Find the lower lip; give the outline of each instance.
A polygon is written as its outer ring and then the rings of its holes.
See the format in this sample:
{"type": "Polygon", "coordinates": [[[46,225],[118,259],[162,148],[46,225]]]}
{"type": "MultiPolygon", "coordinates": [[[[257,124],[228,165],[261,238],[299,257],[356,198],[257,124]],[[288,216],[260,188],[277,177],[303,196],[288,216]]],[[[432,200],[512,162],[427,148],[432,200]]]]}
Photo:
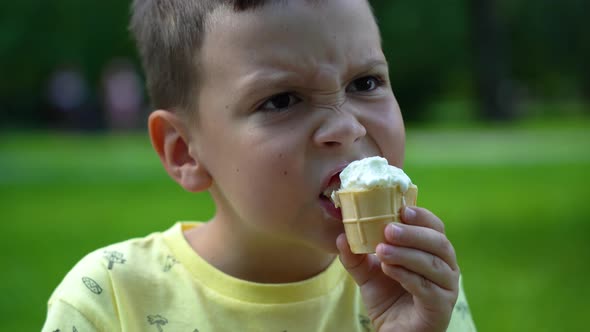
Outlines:
{"type": "Polygon", "coordinates": [[[342,219],[342,216],[340,208],[335,207],[335,206],[332,202],[332,201],[327,198],[322,196],[321,198],[320,196],[320,203],[322,207],[327,214],[331,217],[339,221],[343,220],[342,219]]]}

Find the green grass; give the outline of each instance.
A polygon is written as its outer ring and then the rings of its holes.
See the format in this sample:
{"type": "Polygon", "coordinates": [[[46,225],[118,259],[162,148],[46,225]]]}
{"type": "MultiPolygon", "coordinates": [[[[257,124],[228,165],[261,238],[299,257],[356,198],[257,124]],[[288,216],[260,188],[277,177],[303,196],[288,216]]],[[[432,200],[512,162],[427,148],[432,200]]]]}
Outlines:
{"type": "MultiPolygon", "coordinates": [[[[453,130],[409,130],[406,169],[420,188],[419,203],[435,212],[445,221],[448,234],[456,247],[472,312],[480,331],[581,331],[587,328],[585,316],[589,311],[590,287],[586,281],[590,271],[590,223],[590,125],[578,125],[571,127],[486,128],[453,130]]],[[[66,272],[87,252],[110,243],[168,228],[176,220],[205,220],[213,214],[213,206],[208,196],[187,194],[167,178],[145,136],[88,136],[42,133],[15,133],[0,136],[0,229],[4,268],[0,280],[0,308],[4,314],[3,330],[38,331],[44,320],[47,299],[66,272]]]]}

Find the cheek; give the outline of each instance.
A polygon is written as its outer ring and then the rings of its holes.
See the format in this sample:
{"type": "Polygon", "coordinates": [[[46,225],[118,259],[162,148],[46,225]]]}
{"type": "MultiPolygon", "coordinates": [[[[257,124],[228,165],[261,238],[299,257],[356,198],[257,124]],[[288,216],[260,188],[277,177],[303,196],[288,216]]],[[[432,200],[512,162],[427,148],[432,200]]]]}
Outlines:
{"type": "Polygon", "coordinates": [[[252,185],[262,185],[264,189],[264,194],[270,196],[287,194],[301,183],[302,172],[301,165],[302,160],[295,151],[286,149],[287,146],[282,146],[275,148],[268,147],[265,149],[261,149],[255,152],[251,152],[247,158],[251,161],[246,165],[249,179],[248,182],[252,185]]]}
{"type": "Polygon", "coordinates": [[[391,163],[398,166],[403,166],[405,148],[405,132],[403,120],[398,106],[394,98],[390,101],[380,105],[367,115],[366,124],[367,130],[375,141],[380,151],[387,160],[391,163]]]}
{"type": "Polygon", "coordinates": [[[302,182],[301,159],[293,149],[287,150],[288,145],[276,143],[257,144],[249,145],[251,149],[238,151],[231,158],[236,164],[236,170],[227,178],[219,181],[224,181],[224,190],[229,191],[225,194],[235,197],[234,203],[241,205],[236,207],[251,218],[262,219],[274,219],[281,213],[294,209],[297,201],[296,197],[300,194],[302,182]]]}
{"type": "Polygon", "coordinates": [[[309,138],[305,135],[304,125],[294,126],[289,126],[286,120],[284,125],[278,125],[271,128],[266,128],[258,130],[244,141],[242,151],[243,159],[248,161],[250,173],[260,177],[266,178],[278,181],[290,181],[293,177],[297,177],[302,171],[304,163],[304,156],[309,138]]]}
{"type": "Polygon", "coordinates": [[[235,213],[246,219],[264,222],[294,214],[298,208],[306,192],[305,160],[304,156],[308,142],[304,136],[303,130],[293,130],[301,127],[285,126],[280,127],[240,126],[234,126],[233,130],[222,137],[211,133],[215,140],[210,139],[207,148],[207,166],[211,171],[213,179],[217,184],[221,195],[225,196],[235,213]]]}
{"type": "Polygon", "coordinates": [[[265,189],[260,194],[266,193],[275,194],[274,191],[282,191],[283,184],[290,183],[295,172],[290,164],[287,160],[282,160],[278,153],[274,158],[261,154],[259,159],[255,153],[251,153],[248,157],[250,162],[241,165],[244,167],[243,179],[242,181],[246,183],[246,186],[255,186],[261,189],[265,189]]]}
{"type": "Polygon", "coordinates": [[[259,224],[271,228],[280,228],[291,223],[290,216],[297,215],[302,203],[302,193],[300,185],[301,181],[297,181],[296,171],[278,161],[271,167],[264,163],[256,164],[252,164],[252,169],[249,170],[248,176],[243,178],[239,187],[234,187],[233,195],[235,195],[234,206],[237,210],[236,212],[246,220],[254,221],[259,224]]]}

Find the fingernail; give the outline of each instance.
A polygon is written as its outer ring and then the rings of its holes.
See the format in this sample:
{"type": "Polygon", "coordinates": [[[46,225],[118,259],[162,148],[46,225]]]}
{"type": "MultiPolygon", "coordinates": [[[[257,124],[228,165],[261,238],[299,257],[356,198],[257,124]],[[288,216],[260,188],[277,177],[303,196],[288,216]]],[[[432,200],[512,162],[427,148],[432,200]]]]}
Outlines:
{"type": "Polygon", "coordinates": [[[394,222],[390,224],[390,234],[392,234],[394,238],[400,235],[403,230],[400,224],[396,222],[394,222]]]}
{"type": "Polygon", "coordinates": [[[412,208],[408,207],[407,206],[404,210],[403,217],[404,220],[409,221],[407,220],[412,220],[416,215],[416,213],[412,208]]]}
{"type": "Polygon", "coordinates": [[[393,252],[393,247],[389,245],[383,244],[385,243],[381,243],[377,246],[376,251],[379,253],[384,256],[388,256],[392,254],[393,252]]]}

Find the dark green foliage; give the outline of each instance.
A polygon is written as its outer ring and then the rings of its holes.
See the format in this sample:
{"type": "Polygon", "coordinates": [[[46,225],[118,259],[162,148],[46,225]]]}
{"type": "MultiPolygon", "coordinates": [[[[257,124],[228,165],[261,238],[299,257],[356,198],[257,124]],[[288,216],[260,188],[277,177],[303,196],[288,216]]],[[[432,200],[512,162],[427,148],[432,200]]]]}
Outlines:
{"type": "MultiPolygon", "coordinates": [[[[50,74],[61,65],[77,65],[88,78],[92,90],[91,103],[100,109],[100,78],[104,65],[117,56],[132,58],[137,65],[135,48],[127,30],[129,15],[129,1],[110,0],[104,1],[38,1],[27,0],[23,1],[4,1],[0,3],[0,105],[1,109],[0,128],[8,126],[45,127],[53,121],[47,111],[46,86],[50,74]]],[[[440,114],[434,114],[437,103],[460,100],[472,100],[476,99],[473,40],[480,37],[474,34],[467,0],[435,1],[394,1],[376,0],[372,2],[382,30],[385,51],[390,61],[393,87],[408,121],[435,121],[440,119],[440,114]]],[[[590,9],[590,2],[583,0],[566,0],[557,2],[549,0],[527,1],[495,1],[499,31],[506,70],[506,86],[511,96],[526,103],[516,105],[518,114],[526,113],[528,103],[548,100],[587,101],[590,97],[590,77],[589,72],[590,44],[586,16],[590,9]]],[[[463,117],[472,118],[477,109],[472,109],[463,117]]],[[[560,114],[560,109],[544,110],[550,114],[560,114]]]]}

